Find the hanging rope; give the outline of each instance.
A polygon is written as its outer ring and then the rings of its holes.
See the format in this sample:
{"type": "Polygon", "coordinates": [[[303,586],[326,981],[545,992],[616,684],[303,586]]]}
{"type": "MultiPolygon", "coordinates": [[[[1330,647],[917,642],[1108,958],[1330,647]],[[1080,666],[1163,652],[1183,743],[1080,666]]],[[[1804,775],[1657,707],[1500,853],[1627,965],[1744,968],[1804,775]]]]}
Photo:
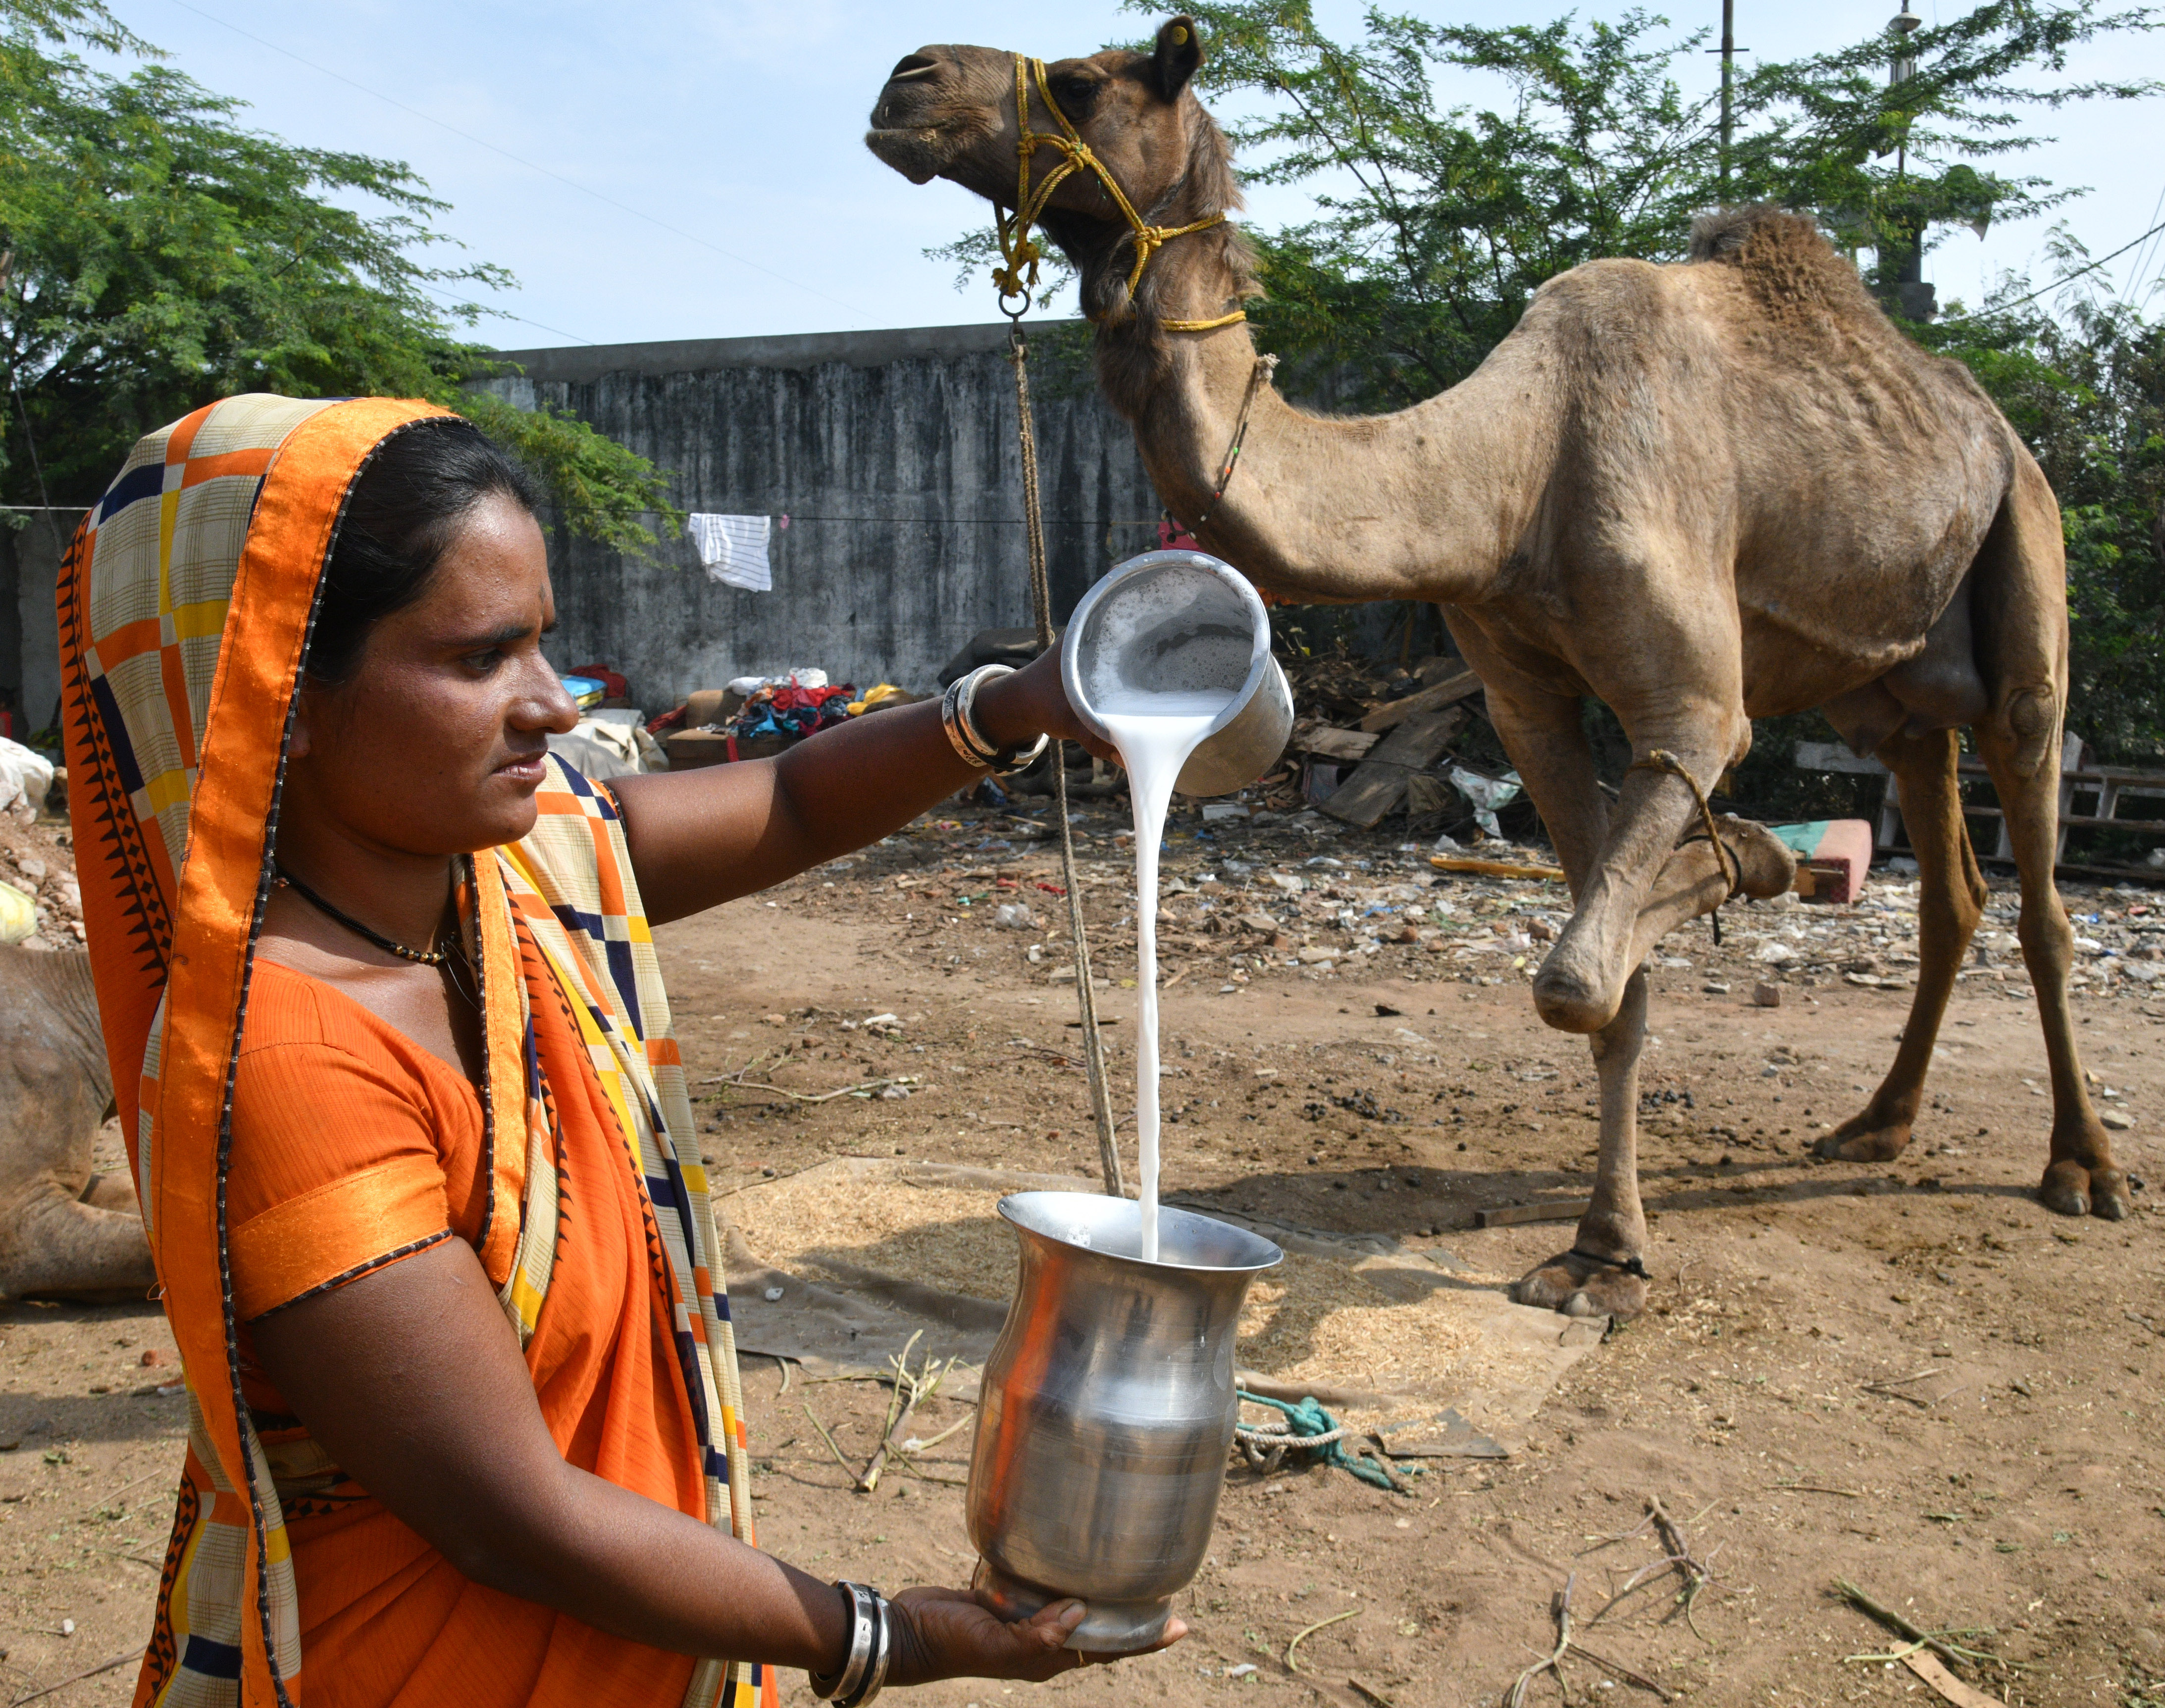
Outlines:
{"type": "MultiPolygon", "coordinates": [[[[1107,1195],[1125,1196],[1124,1177],[1114,1135],[1109,1084],[1096,1012],[1088,944],[1069,814],[1065,741],[1051,745],[1055,809],[1060,828],[1063,881],[1066,888],[1087,1075],[1100,1155],[1101,1181],[1107,1195]]],[[[1027,377],[1027,340],[1017,318],[1011,329],[1010,342],[1016,383],[1024,512],[1036,644],[1041,652],[1053,645],[1051,596],[1040,504],[1034,421],[1027,377]]]]}

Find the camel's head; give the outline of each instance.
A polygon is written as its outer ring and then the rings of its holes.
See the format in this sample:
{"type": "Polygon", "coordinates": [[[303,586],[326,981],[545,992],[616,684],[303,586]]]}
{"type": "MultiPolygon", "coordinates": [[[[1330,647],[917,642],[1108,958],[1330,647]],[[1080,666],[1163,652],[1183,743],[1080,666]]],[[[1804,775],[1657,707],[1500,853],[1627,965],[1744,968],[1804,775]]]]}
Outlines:
{"type": "MultiPolygon", "coordinates": [[[[1225,139],[1189,87],[1202,56],[1196,24],[1182,16],[1162,25],[1151,54],[1113,50],[1048,63],[1046,85],[1059,108],[1146,223],[1176,226],[1239,205],[1225,139]]],[[[1017,201],[1019,139],[1014,54],[969,45],[927,45],[903,58],[878,95],[866,143],[876,155],[917,184],[944,176],[1005,208],[1017,201]]],[[[1041,225],[1083,271],[1084,307],[1096,318],[1119,318],[1125,312],[1130,228],[1110,193],[1093,174],[1076,171],[1060,184],[1043,213],[1041,225]]],[[[1059,131],[1033,81],[1029,87],[1029,126],[1034,134],[1059,131]]],[[[1061,163],[1056,150],[1040,145],[1031,160],[1032,182],[1040,182],[1061,163]]]]}

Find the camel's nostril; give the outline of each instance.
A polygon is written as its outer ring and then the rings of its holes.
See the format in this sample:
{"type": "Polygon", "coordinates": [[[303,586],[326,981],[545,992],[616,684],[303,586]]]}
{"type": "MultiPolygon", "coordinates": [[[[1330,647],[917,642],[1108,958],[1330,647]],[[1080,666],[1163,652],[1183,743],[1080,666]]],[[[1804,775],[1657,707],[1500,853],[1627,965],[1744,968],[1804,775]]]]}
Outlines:
{"type": "Polygon", "coordinates": [[[890,75],[889,81],[919,80],[933,74],[938,70],[937,62],[921,54],[910,54],[899,60],[890,75]]]}

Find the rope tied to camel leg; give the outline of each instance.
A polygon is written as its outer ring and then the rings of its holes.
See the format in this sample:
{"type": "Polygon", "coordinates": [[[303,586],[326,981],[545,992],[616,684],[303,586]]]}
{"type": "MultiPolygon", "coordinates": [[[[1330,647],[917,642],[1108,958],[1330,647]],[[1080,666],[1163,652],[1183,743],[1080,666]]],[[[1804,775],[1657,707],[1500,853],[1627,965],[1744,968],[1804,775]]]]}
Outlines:
{"type": "MultiPolygon", "coordinates": [[[[1707,795],[1688,767],[1671,751],[1658,749],[1651,750],[1646,758],[1627,766],[1627,771],[1650,771],[1682,779],[1692,793],[1707,837],[1715,851],[1719,865],[1730,886],[1725,901],[1734,899],[1742,891],[1743,873],[1741,858],[1734,855],[1718,834],[1716,820],[1707,795]]],[[[1722,943],[1719,907],[1724,903],[1718,903],[1709,917],[1714,943],[1717,948],[1722,943]]]]}
{"type": "Polygon", "coordinates": [[[1567,1255],[1650,1282],[1653,1280],[1639,1256],[1619,1259],[1586,1251],[1575,1246],[1567,1255]]]}
{"type": "MultiPolygon", "coordinates": [[[[1087,928],[1077,877],[1069,806],[1064,741],[1053,744],[1054,809],[1059,821],[1063,883],[1066,890],[1083,1041],[1083,1058],[1100,1157],[1101,1182],[1106,1195],[1125,1196],[1125,1182],[1114,1134],[1108,1075],[1096,1015],[1087,928]]],[[[1017,318],[1010,331],[1011,352],[1015,372],[1026,543],[1036,643],[1041,651],[1053,643],[1049,575],[1040,507],[1038,464],[1027,373],[1028,342],[1017,318]]]]}

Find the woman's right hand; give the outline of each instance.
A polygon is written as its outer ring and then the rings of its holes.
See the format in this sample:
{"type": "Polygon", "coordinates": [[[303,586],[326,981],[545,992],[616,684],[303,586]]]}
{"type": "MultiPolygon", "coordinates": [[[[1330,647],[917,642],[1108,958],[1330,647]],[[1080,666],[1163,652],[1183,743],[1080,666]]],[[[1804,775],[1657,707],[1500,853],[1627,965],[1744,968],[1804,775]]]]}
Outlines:
{"type": "MultiPolygon", "coordinates": [[[[1124,1658],[1114,1654],[1082,1654],[1064,1646],[1087,1611],[1081,1600],[1056,1601],[1028,1619],[1004,1622],[972,1591],[924,1586],[901,1591],[890,1602],[896,1616],[888,1676],[889,1684],[910,1685],[961,1676],[1041,1682],[1088,1663],[1100,1663],[1124,1658]]],[[[1158,1642],[1137,1653],[1153,1653],[1181,1640],[1188,1628],[1176,1616],[1158,1642]]]]}

